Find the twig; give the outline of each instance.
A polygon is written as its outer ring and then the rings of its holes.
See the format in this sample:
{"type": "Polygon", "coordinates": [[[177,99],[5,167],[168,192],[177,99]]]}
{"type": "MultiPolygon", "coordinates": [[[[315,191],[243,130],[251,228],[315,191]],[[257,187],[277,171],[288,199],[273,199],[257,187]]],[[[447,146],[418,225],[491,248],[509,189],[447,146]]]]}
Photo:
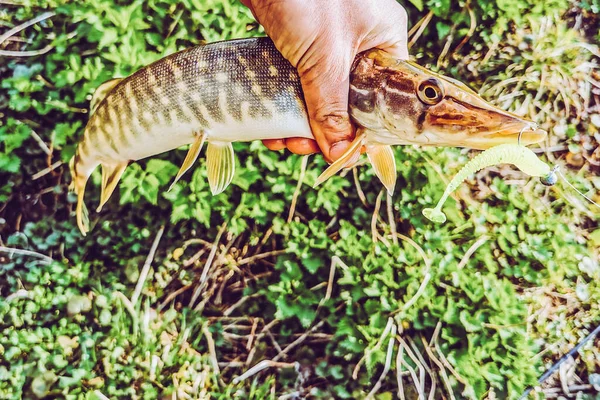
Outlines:
{"type": "Polygon", "coordinates": [[[320,306],[330,299],[332,293],[333,287],[333,283],[335,276],[335,271],[337,266],[339,265],[346,269],[348,269],[347,265],[337,256],[334,255],[331,260],[331,264],[327,286],[326,293],[322,300],[320,301],[319,306],[320,306]]]}
{"type": "Polygon", "coordinates": [[[23,289],[20,289],[15,292],[7,296],[5,299],[6,302],[9,303],[17,299],[29,299],[31,298],[31,294],[27,290],[23,289]]]}
{"type": "Polygon", "coordinates": [[[458,381],[467,387],[471,387],[466,379],[465,379],[457,373],[457,372],[448,361],[445,356],[439,348],[437,341],[438,338],[436,337],[434,342],[434,346],[433,346],[437,353],[442,363],[453,375],[458,381]]]}
{"type": "Polygon", "coordinates": [[[169,294],[166,298],[159,306],[157,309],[158,312],[162,311],[168,304],[172,301],[180,294],[188,290],[192,285],[190,284],[188,285],[182,286],[182,287],[175,291],[169,294]]]}
{"type": "Polygon", "coordinates": [[[230,368],[240,368],[245,366],[245,363],[242,361],[230,361],[228,362],[219,362],[218,364],[220,368],[225,368],[223,369],[230,368]]]}
{"type": "Polygon", "coordinates": [[[376,243],[379,236],[377,232],[377,219],[379,215],[379,211],[381,206],[382,197],[384,193],[384,189],[382,189],[379,193],[376,199],[375,209],[374,209],[371,222],[372,239],[373,243],[376,243]]]}
{"type": "MultiPolygon", "coordinates": [[[[410,336],[406,336],[406,340],[419,360],[419,361],[429,376],[431,381],[431,387],[428,398],[430,400],[434,400],[435,392],[437,384],[437,380],[435,375],[425,360],[423,356],[418,348],[417,344],[412,340],[410,336]]],[[[424,386],[423,389],[424,391],[424,386]]]]}
{"type": "Polygon", "coordinates": [[[406,400],[405,396],[403,383],[402,362],[404,354],[404,349],[401,345],[399,347],[396,359],[397,380],[398,390],[398,397],[402,400],[406,400]]]}
{"type": "Polygon", "coordinates": [[[367,202],[366,197],[362,189],[358,176],[358,169],[356,168],[352,168],[353,176],[357,194],[358,194],[359,198],[365,207],[369,207],[367,202]]]}
{"type": "Polygon", "coordinates": [[[475,31],[477,27],[477,21],[476,16],[474,11],[470,6],[469,1],[467,1],[465,5],[469,14],[470,20],[470,26],[468,32],[456,48],[454,49],[453,54],[455,54],[468,42],[475,32],[475,31]]]}
{"type": "MultiPolygon", "coordinates": [[[[577,353],[581,347],[585,345],[589,341],[597,335],[600,334],[600,324],[594,330],[583,339],[574,347],[566,354],[564,355],[556,362],[538,379],[538,383],[541,384],[557,371],[564,362],[571,358],[575,358],[577,353]]],[[[534,388],[532,387],[528,387],[520,398],[520,400],[525,399],[531,392],[534,388]]]]}
{"type": "Polygon", "coordinates": [[[32,176],[32,180],[36,180],[46,175],[62,165],[63,165],[63,162],[59,160],[54,163],[50,166],[40,171],[33,175],[32,176]]]}
{"type": "Polygon", "coordinates": [[[404,347],[409,357],[415,364],[419,370],[419,380],[417,381],[419,384],[417,388],[418,393],[420,399],[425,400],[425,369],[418,358],[415,355],[408,344],[404,340],[399,334],[397,340],[399,341],[400,345],[404,347]]]}
{"type": "Polygon", "coordinates": [[[191,257],[183,262],[183,267],[186,268],[190,266],[200,259],[200,258],[206,251],[206,249],[201,249],[191,257]]]}
{"type": "Polygon", "coordinates": [[[237,308],[243,304],[248,300],[252,298],[262,296],[262,293],[255,293],[245,296],[241,297],[238,301],[225,310],[223,313],[224,316],[228,316],[237,308]]]}
{"type": "Polygon", "coordinates": [[[426,266],[426,269],[424,273],[424,277],[417,291],[410,300],[406,302],[402,308],[395,311],[393,313],[402,313],[406,311],[416,303],[416,302],[424,292],[428,284],[432,277],[431,272],[431,262],[427,256],[424,250],[413,240],[409,237],[399,233],[396,233],[396,236],[405,241],[415,248],[420,255],[423,259],[426,266]]]}
{"type": "Polygon", "coordinates": [[[559,377],[560,383],[564,393],[568,397],[572,397],[572,393],[570,393],[569,389],[569,385],[568,383],[569,377],[573,375],[575,371],[575,361],[573,357],[570,357],[568,361],[560,365],[559,370],[559,377]]]}
{"type": "Polygon", "coordinates": [[[221,237],[226,229],[227,223],[223,223],[216,237],[212,248],[206,263],[203,269],[200,279],[201,284],[205,282],[209,271],[217,251],[219,242],[221,237]]]}
{"type": "Polygon", "coordinates": [[[302,157],[302,161],[299,179],[293,195],[288,216],[287,221],[288,225],[292,221],[295,211],[297,201],[303,182],[306,173],[307,167],[308,162],[310,155],[306,155],[302,157]]]}
{"type": "Polygon", "coordinates": [[[249,351],[252,347],[253,342],[254,342],[256,330],[258,325],[259,319],[260,318],[254,318],[253,321],[249,337],[246,347],[246,350],[249,351]]]}
{"type": "Polygon", "coordinates": [[[43,140],[35,131],[31,130],[30,134],[40,147],[47,155],[51,155],[53,153],[43,140]]]}
{"type": "Polygon", "coordinates": [[[287,252],[286,248],[282,250],[276,250],[263,253],[251,256],[243,259],[237,262],[238,267],[239,266],[252,263],[257,260],[273,256],[276,256],[287,253],[287,252]]]}
{"type": "Polygon", "coordinates": [[[226,228],[227,224],[225,221],[221,227],[218,232],[212,246],[211,251],[208,257],[202,272],[199,283],[193,294],[189,304],[189,308],[193,308],[196,301],[200,295],[203,288],[204,288],[204,284],[218,248],[218,244],[226,228]]]}
{"type": "Polygon", "coordinates": [[[438,319],[438,323],[437,323],[431,338],[430,337],[429,346],[433,346],[435,344],[440,333],[442,328],[442,321],[438,319]]]}
{"type": "Polygon", "coordinates": [[[137,314],[133,305],[130,301],[123,293],[119,291],[115,291],[114,293],[122,302],[124,306],[130,314],[132,318],[133,322],[132,327],[133,325],[133,335],[137,337],[138,329],[139,329],[138,322],[139,320],[137,314]]]}
{"type": "Polygon", "coordinates": [[[416,249],[423,259],[426,265],[426,266],[430,267],[431,265],[431,261],[430,261],[422,247],[414,241],[414,240],[407,236],[396,232],[396,236],[402,240],[406,241],[408,243],[414,248],[416,249]]]}
{"type": "MultiPolygon", "coordinates": [[[[410,374],[418,394],[419,400],[425,400],[424,393],[421,392],[421,390],[418,377],[417,376],[414,368],[402,358],[398,357],[397,359],[397,363],[399,363],[405,367],[406,367],[410,374]]],[[[403,342],[400,342],[400,348],[404,350],[409,351],[408,347],[403,344],[403,342]]],[[[400,336],[398,336],[398,339],[400,339],[400,336]]]]}
{"type": "Polygon", "coordinates": [[[135,306],[138,300],[142,290],[144,286],[153,260],[162,236],[164,232],[165,226],[161,226],[156,235],[150,250],[140,273],[140,275],[132,296],[131,301],[132,305],[135,306]]]}
{"type": "Polygon", "coordinates": [[[273,361],[276,361],[285,355],[291,350],[306,340],[306,339],[310,334],[323,326],[325,322],[325,320],[321,321],[315,325],[309,330],[303,334],[294,341],[287,346],[276,356],[273,359],[273,361]]]}
{"type": "Polygon", "coordinates": [[[110,398],[109,398],[103,394],[103,393],[98,390],[94,390],[93,394],[99,398],[99,399],[104,400],[110,400],[110,398]]]}
{"type": "Polygon", "coordinates": [[[281,395],[276,399],[278,400],[298,399],[301,398],[301,392],[296,390],[297,391],[295,391],[281,395]]]}
{"type": "Polygon", "coordinates": [[[380,348],[382,344],[385,339],[389,334],[393,326],[395,326],[394,322],[392,318],[388,318],[388,321],[379,339],[375,345],[372,349],[367,349],[364,353],[360,360],[356,364],[352,374],[352,378],[357,381],[358,375],[361,366],[369,355],[380,348]]]}
{"type": "MultiPolygon", "coordinates": [[[[409,50],[416,42],[428,25],[432,18],[434,14],[433,11],[429,11],[418,23],[419,26],[417,31],[412,36],[410,41],[408,45],[409,50]]],[[[413,29],[417,27],[417,25],[414,26],[409,33],[409,37],[412,33],[413,29]]]]}
{"type": "Polygon", "coordinates": [[[423,336],[421,336],[421,340],[427,353],[429,357],[437,366],[440,369],[440,373],[448,394],[451,400],[455,400],[454,393],[444,366],[438,358],[436,357],[431,348],[423,336]]]}
{"type": "Polygon", "coordinates": [[[213,371],[216,376],[220,375],[220,371],[217,358],[215,343],[213,339],[212,335],[209,330],[207,324],[202,326],[202,331],[206,339],[213,371]]]}
{"type": "Polygon", "coordinates": [[[484,235],[479,239],[475,242],[473,244],[467,251],[462,258],[457,267],[458,271],[465,267],[471,257],[479,247],[483,245],[490,238],[484,235]]]}
{"type": "Polygon", "coordinates": [[[219,306],[222,302],[223,293],[229,281],[236,273],[241,274],[241,272],[238,266],[231,265],[231,267],[224,278],[221,281],[221,283],[218,291],[215,297],[214,298],[214,304],[219,306]]]}
{"type": "Polygon", "coordinates": [[[0,45],[10,37],[32,25],[33,25],[46,19],[54,16],[56,14],[53,12],[46,12],[32,19],[14,27],[9,30],[0,36],[0,45]]]}
{"type": "MultiPolygon", "coordinates": [[[[269,329],[265,330],[263,327],[264,333],[268,336],[278,353],[279,354],[283,353],[283,351],[276,339],[269,329]]],[[[284,354],[281,356],[284,358],[287,356],[284,354]]]]}
{"type": "Polygon", "coordinates": [[[46,255],[33,251],[21,249],[5,247],[0,245],[0,253],[5,253],[9,254],[10,259],[15,254],[26,256],[35,257],[41,259],[49,264],[55,261],[52,258],[46,255]]]}
{"type": "Polygon", "coordinates": [[[393,323],[393,319],[389,318],[392,322],[392,326],[389,339],[384,368],[378,380],[372,389],[368,394],[366,398],[369,399],[373,399],[374,396],[381,387],[386,376],[390,369],[394,346],[397,329],[396,325],[393,323]]]}
{"type": "Polygon", "coordinates": [[[295,362],[293,363],[277,362],[273,360],[263,360],[251,368],[240,376],[233,379],[232,383],[237,384],[250,377],[256,374],[265,369],[274,367],[275,368],[297,368],[299,363],[295,362]]]}
{"type": "Polygon", "coordinates": [[[397,234],[396,225],[394,217],[393,208],[393,201],[392,197],[388,192],[387,194],[387,209],[388,223],[389,223],[392,236],[392,240],[394,245],[398,245],[398,241],[397,234]]]}
{"type": "MultiPolygon", "coordinates": [[[[590,390],[594,388],[593,385],[589,384],[578,384],[580,385],[576,385],[568,386],[567,391],[572,393],[573,392],[583,391],[590,390]]],[[[557,394],[564,390],[561,388],[555,387],[557,388],[551,388],[545,389],[543,390],[544,394],[548,395],[549,394],[557,394]]]]}

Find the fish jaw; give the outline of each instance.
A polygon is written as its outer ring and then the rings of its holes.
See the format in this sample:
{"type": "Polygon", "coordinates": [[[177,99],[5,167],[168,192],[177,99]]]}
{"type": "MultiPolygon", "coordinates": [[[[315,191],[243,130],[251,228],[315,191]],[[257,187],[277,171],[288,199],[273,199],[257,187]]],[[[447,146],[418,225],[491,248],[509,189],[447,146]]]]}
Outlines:
{"type": "Polygon", "coordinates": [[[455,88],[449,87],[450,94],[441,102],[430,107],[425,117],[421,128],[424,135],[429,142],[423,145],[440,145],[478,149],[483,150],[502,144],[520,144],[526,146],[542,142],[548,134],[543,130],[539,129],[535,123],[498,108],[486,102],[475,94],[460,92],[455,88]]]}
{"type": "Polygon", "coordinates": [[[397,59],[381,50],[373,50],[360,55],[356,60],[352,71],[349,98],[351,115],[357,124],[368,131],[369,142],[393,145],[403,145],[412,144],[441,147],[463,147],[477,149],[485,149],[501,144],[511,143],[529,145],[541,142],[546,138],[546,132],[537,128],[535,123],[503,110],[488,103],[472,90],[457,80],[435,73],[411,62],[397,59]]]}

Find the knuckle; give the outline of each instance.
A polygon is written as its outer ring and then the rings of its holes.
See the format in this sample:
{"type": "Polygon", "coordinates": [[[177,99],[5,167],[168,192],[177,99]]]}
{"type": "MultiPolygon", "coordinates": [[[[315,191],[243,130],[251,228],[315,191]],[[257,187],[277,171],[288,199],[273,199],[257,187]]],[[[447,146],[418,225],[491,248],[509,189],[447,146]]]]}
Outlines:
{"type": "Polygon", "coordinates": [[[326,132],[338,132],[345,133],[349,128],[349,117],[346,111],[339,110],[323,109],[317,109],[312,119],[326,132]]]}

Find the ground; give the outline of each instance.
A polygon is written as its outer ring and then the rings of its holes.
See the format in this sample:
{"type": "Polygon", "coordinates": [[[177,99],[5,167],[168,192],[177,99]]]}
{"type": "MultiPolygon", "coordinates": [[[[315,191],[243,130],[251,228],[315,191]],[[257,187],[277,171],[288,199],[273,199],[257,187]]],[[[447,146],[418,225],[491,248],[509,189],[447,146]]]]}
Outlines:
{"type": "MultiPolygon", "coordinates": [[[[99,0],[81,1],[0,1],[0,24],[9,35],[0,35],[0,349],[0,398],[372,398],[519,398],[529,386],[537,387],[530,396],[597,398],[600,384],[599,339],[592,339],[539,388],[538,378],[600,324],[599,211],[563,183],[549,189],[506,165],[486,169],[462,185],[444,209],[449,222],[438,226],[425,219],[420,211],[436,202],[449,180],[474,153],[464,149],[395,148],[399,177],[393,198],[386,195],[366,163],[333,178],[317,190],[310,187],[326,164],[318,155],[307,158],[265,150],[260,143],[236,144],[237,170],[232,187],[216,197],[210,196],[203,159],[168,193],[167,189],[186,153],[180,149],[130,165],[114,197],[100,214],[91,212],[92,230],[85,238],[76,229],[68,163],[87,120],[90,95],[104,80],[129,74],[160,57],[201,42],[263,34],[247,10],[235,1],[155,0],[130,2],[99,0]],[[39,21],[10,33],[10,29],[38,17],[39,21]]],[[[592,199],[599,202],[600,75],[598,71],[598,2],[536,2],[509,0],[495,3],[416,0],[405,3],[411,23],[411,55],[418,63],[466,82],[491,102],[534,119],[551,133],[538,154],[547,162],[561,165],[566,178],[592,199]]],[[[85,196],[89,206],[98,202],[100,176],[95,174],[85,196]]]]}

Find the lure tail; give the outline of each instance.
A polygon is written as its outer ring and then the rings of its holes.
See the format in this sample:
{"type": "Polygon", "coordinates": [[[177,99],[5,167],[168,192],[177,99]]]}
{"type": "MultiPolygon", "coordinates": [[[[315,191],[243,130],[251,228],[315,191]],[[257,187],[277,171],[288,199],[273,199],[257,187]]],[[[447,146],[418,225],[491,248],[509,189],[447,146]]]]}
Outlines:
{"type": "Polygon", "coordinates": [[[549,178],[553,172],[550,167],[539,159],[535,153],[525,146],[510,144],[503,144],[491,148],[481,153],[466,164],[456,175],[449,184],[437,204],[434,208],[426,208],[422,212],[425,217],[437,223],[445,223],[446,217],[442,210],[442,206],[453,191],[466,179],[471,175],[484,168],[498,164],[512,164],[528,175],[542,178],[549,182],[549,178]]]}

